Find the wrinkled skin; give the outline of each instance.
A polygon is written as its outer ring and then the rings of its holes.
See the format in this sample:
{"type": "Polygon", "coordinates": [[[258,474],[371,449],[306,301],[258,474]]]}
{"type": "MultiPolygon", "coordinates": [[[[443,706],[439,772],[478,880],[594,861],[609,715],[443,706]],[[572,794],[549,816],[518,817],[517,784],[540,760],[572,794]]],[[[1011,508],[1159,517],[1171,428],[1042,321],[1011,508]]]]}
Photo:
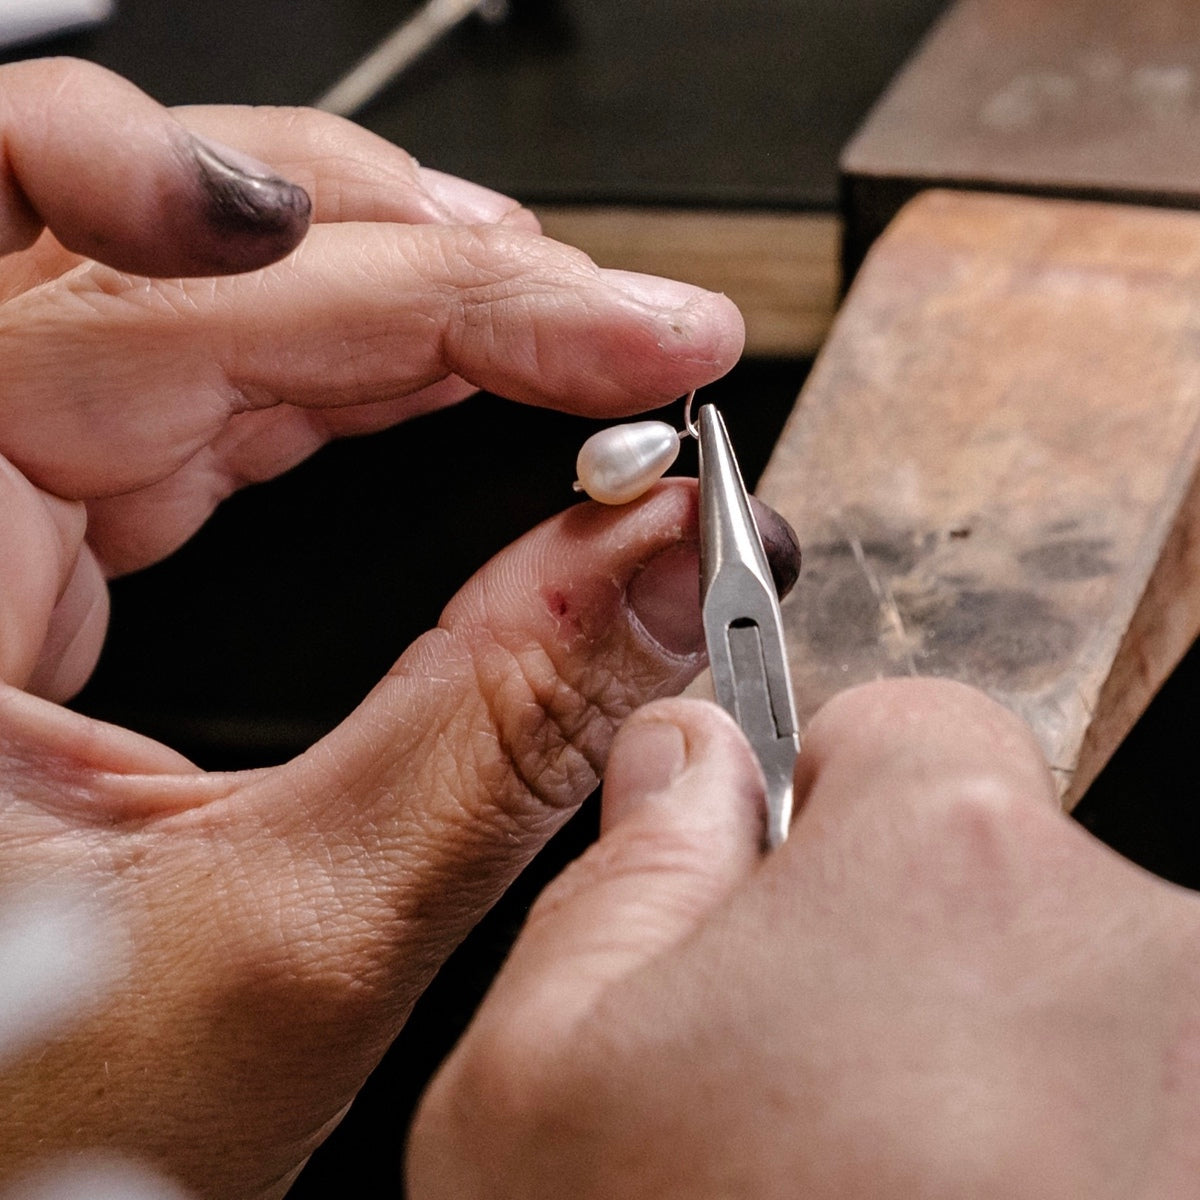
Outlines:
{"type": "Polygon", "coordinates": [[[601,840],[544,892],[484,1006],[424,1099],[409,1143],[409,1194],[415,1200],[733,1200],[1079,1200],[1186,1200],[1200,1194],[1200,898],[1142,873],[1059,813],[1048,773],[1030,734],[1012,715],[960,684],[898,680],[843,693],[815,717],[797,771],[800,811],[787,844],[760,858],[762,779],[740,733],[719,710],[697,701],[663,700],[642,709],[617,734],[605,782],[601,840]]]}
{"type": "Polygon", "coordinates": [[[127,83],[86,64],[48,60],[0,68],[0,649],[1,906],[42,885],[95,901],[129,955],[123,972],[53,1038],[0,1065],[0,1182],[57,1152],[95,1145],[139,1156],[204,1197],[277,1197],[347,1105],[442,959],[594,785],[616,725],[644,700],[682,688],[703,663],[695,593],[695,490],[677,481],[618,511],[583,505],[533,532],[484,568],[340,728],[290,765],[242,774],[204,774],[166,747],[60,708],[91,672],[107,625],[106,578],[157,561],[188,538],[232,489],[281,473],[333,436],[381,428],[486,387],[522,401],[602,416],[647,410],[723,374],[741,352],[742,321],[727,299],[680,284],[599,269],[578,252],[540,237],[535,219],[508,199],[436,173],[349,123],[306,111],[211,108],[166,112],[127,83]],[[189,130],[261,160],[299,189],[254,168],[239,182],[189,130]]]}

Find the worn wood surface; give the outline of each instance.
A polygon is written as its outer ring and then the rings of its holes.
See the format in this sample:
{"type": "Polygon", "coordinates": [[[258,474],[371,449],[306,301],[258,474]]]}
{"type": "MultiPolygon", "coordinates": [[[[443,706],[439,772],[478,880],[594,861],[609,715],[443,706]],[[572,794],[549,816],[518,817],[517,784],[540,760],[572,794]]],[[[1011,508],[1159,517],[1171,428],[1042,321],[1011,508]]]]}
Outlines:
{"type": "Polygon", "coordinates": [[[945,185],[1200,208],[1200,4],[1188,0],[961,0],[940,21],[876,106],[842,155],[843,193],[847,218],[847,261],[851,268],[904,200],[927,187],[945,185]]]}
{"type": "Polygon", "coordinates": [[[886,675],[951,676],[983,688],[1031,722],[1056,772],[1066,806],[1074,803],[1200,629],[1200,542],[1193,480],[1200,455],[1200,215],[1166,210],[933,191],[912,202],[875,247],[860,274],[760,483],[759,494],[793,521],[805,550],[804,570],[784,609],[801,718],[847,685],[886,675]]]}
{"type": "Polygon", "coordinates": [[[831,324],[838,301],[840,220],[828,213],[659,209],[642,207],[537,206],[536,211],[547,235],[584,249],[601,265],[668,276],[727,293],[740,307],[746,322],[746,352],[752,355],[809,357],[816,353],[831,324]]]}

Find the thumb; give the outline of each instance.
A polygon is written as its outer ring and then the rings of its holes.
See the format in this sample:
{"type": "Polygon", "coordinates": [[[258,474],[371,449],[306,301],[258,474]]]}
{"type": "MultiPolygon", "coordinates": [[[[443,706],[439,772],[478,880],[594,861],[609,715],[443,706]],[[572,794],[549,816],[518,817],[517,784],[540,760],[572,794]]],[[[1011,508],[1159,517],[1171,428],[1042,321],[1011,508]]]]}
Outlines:
{"type": "MultiPolygon", "coordinates": [[[[563,1060],[581,1062],[579,1030],[615,985],[686,938],[756,867],[764,833],[764,785],[761,770],[739,728],[720,708],[701,700],[668,700],[651,703],[629,718],[614,741],[604,788],[601,839],[543,891],[509,957],[463,1037],[423,1098],[408,1143],[407,1179],[413,1194],[467,1198],[501,1193],[511,1162],[522,1163],[522,1138],[531,1127],[543,1148],[560,1137],[571,1147],[571,1120],[555,1102],[545,1106],[545,1090],[564,1080],[563,1060]],[[510,1121],[513,1111],[534,1115],[528,1126],[510,1121]],[[556,1113],[554,1124],[538,1119],[548,1110],[556,1113]]],[[[666,1019],[659,995],[650,1010],[666,1019]]]]}
{"type": "MultiPolygon", "coordinates": [[[[318,872],[310,887],[336,891],[342,907],[375,914],[367,943],[348,945],[343,939],[314,939],[317,948],[367,959],[340,965],[358,978],[377,978],[395,998],[413,993],[597,784],[616,728],[633,711],[654,698],[680,691],[705,664],[698,595],[697,503],[694,481],[662,483],[636,503],[616,509],[588,503],[567,511],[527,535],[493,560],[452,600],[437,629],[419,640],[352,716],[304,757],[255,779],[237,801],[261,814],[261,820],[242,823],[249,837],[286,845],[301,868],[318,872]]],[[[759,786],[752,768],[723,718],[706,710],[680,736],[707,729],[698,746],[718,738],[742,770],[741,791],[759,786]]],[[[627,762],[610,791],[610,806],[637,791],[636,765],[627,762]]],[[[669,824],[650,841],[665,849],[688,841],[669,824]]],[[[722,794],[736,775],[731,767],[711,786],[722,794]]],[[[770,535],[770,514],[761,514],[769,545],[787,543],[770,535]]],[[[714,816],[713,835],[733,839],[714,816]]],[[[649,810],[634,822],[659,822],[649,810]]],[[[758,836],[752,828],[743,835],[752,847],[758,836]]]]}
{"type": "Polygon", "coordinates": [[[546,1021],[564,1029],[589,1010],[605,989],[680,942],[756,868],[763,846],[764,784],[760,766],[740,729],[724,711],[705,700],[660,700],[632,715],[614,741],[604,788],[600,840],[542,893],[488,1001],[503,1010],[533,1002],[546,1021]]]}
{"type": "Polygon", "coordinates": [[[241,153],[191,134],[163,108],[127,81],[95,65],[68,59],[39,59],[0,67],[0,254],[25,248],[47,227],[70,250],[132,273],[159,276],[226,274],[251,270],[279,259],[296,246],[307,229],[312,208],[307,193],[241,153]]]}

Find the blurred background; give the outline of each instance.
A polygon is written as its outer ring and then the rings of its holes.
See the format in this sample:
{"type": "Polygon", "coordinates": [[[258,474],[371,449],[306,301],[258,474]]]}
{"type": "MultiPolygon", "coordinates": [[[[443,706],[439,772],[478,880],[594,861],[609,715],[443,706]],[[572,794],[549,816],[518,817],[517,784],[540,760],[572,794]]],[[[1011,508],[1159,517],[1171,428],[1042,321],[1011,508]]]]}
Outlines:
{"type": "MultiPolygon", "coordinates": [[[[499,23],[468,19],[362,110],[357,119],[433,166],[508,192],[542,215],[549,233],[581,243],[605,265],[657,270],[728,291],[748,314],[748,358],[707,394],[723,408],[750,483],[760,474],[834,312],[839,294],[839,152],[944,6],[939,0],[541,0],[514,0],[499,23]]],[[[234,496],[189,545],[161,565],[114,584],[112,632],[99,669],[76,707],[162,739],[207,768],[238,768],[282,761],[306,747],[345,715],[477,567],[532,525],[572,503],[574,454],[594,424],[482,396],[384,434],[336,444],[282,479],[234,496]]],[[[193,0],[120,0],[111,18],[92,28],[11,48],[0,60],[54,53],[89,58],[125,75],[164,103],[303,104],[322,93],[416,5],[365,0],[249,0],[235,5],[193,0]]],[[[404,1127],[418,1091],[471,1013],[538,889],[594,835],[594,799],[450,962],[346,1120],[293,1188],[293,1198],[396,1196],[404,1127]]],[[[1190,806],[1190,714],[1197,664],[1189,657],[1076,813],[1093,830],[1148,867],[1186,884],[1200,885],[1197,818],[1190,806]]]]}

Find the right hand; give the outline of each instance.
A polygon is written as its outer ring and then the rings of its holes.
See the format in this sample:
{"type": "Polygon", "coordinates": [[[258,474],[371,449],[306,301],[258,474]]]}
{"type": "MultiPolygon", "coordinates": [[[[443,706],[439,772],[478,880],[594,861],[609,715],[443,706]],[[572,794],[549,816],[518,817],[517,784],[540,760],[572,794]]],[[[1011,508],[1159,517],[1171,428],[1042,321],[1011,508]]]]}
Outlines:
{"type": "Polygon", "coordinates": [[[543,894],[483,1007],[424,1098],[410,1140],[409,1177],[412,1200],[860,1200],[1190,1200],[1200,1194],[1200,898],[1145,875],[1059,813],[1048,773],[1028,729],[985,697],[955,683],[907,680],[873,685],[838,696],[814,718],[798,768],[798,816],[787,844],[761,859],[762,776],[739,730],[712,705],[668,700],[643,708],[618,733],[605,783],[601,839],[543,894]]]}

